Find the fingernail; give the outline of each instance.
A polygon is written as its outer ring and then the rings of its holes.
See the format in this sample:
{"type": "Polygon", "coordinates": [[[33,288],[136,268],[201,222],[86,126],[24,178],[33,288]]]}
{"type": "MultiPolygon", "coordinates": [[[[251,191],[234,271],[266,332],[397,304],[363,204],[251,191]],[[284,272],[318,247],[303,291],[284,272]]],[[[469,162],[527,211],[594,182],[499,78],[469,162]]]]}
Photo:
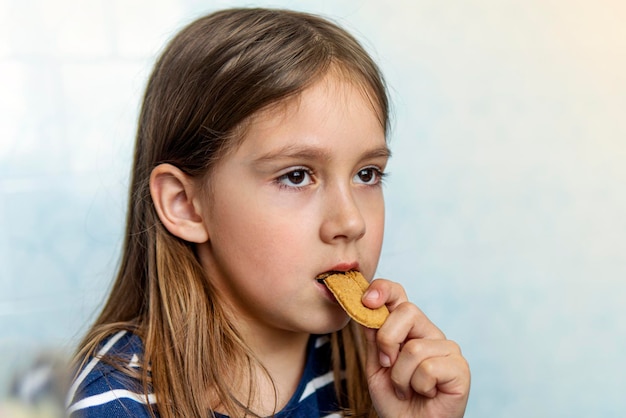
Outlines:
{"type": "Polygon", "coordinates": [[[395,389],[395,391],[396,395],[399,400],[405,400],[405,397],[403,393],[397,389],[395,389]]]}
{"type": "Polygon", "coordinates": [[[379,361],[381,366],[386,368],[391,366],[391,364],[390,357],[385,354],[381,352],[379,355],[379,361]]]}
{"type": "Polygon", "coordinates": [[[371,290],[366,291],[363,297],[363,299],[367,300],[376,301],[380,296],[380,295],[379,291],[375,289],[371,289],[371,290]]]}

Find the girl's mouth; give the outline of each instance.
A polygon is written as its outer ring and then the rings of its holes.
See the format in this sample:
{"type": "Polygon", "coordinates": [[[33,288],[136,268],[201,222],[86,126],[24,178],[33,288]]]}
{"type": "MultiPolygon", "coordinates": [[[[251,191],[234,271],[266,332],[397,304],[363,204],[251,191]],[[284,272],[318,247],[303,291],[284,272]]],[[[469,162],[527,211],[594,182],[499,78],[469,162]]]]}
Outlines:
{"type": "Polygon", "coordinates": [[[318,282],[323,284],[325,279],[331,275],[334,274],[339,273],[335,271],[330,271],[328,272],[322,273],[317,276],[316,279],[318,282]]]}
{"type": "Polygon", "coordinates": [[[350,271],[359,271],[355,269],[350,269],[348,270],[330,270],[326,272],[319,274],[315,279],[319,284],[325,296],[330,300],[335,303],[339,304],[339,303],[336,297],[333,293],[329,288],[324,280],[330,276],[336,275],[344,275],[350,271]]]}
{"type": "MultiPolygon", "coordinates": [[[[320,291],[326,299],[327,299],[331,302],[338,304],[338,302],[336,298],[329,289],[324,282],[323,279],[317,279],[318,284],[316,285],[318,286],[320,291]]],[[[324,276],[327,277],[329,276],[324,276]]]]}
{"type": "Polygon", "coordinates": [[[347,271],[334,270],[330,270],[330,271],[319,274],[315,279],[320,283],[324,284],[324,280],[328,277],[335,274],[345,274],[346,272],[347,271]]]}

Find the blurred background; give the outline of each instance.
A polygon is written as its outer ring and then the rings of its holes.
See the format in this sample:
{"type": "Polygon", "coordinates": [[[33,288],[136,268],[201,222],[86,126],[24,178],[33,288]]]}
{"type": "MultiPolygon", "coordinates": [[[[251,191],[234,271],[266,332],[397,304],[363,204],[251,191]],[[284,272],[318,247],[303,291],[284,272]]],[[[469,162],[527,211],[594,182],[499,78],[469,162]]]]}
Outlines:
{"type": "Polygon", "coordinates": [[[466,417],[626,417],[626,161],[626,3],[616,0],[579,1],[565,0],[470,0],[465,2],[352,0],[262,1],[134,0],[0,0],[0,394],[8,393],[13,375],[26,369],[42,352],[68,355],[101,304],[116,267],[124,221],[126,192],[137,112],[149,70],[164,43],[187,22],[214,9],[233,6],[273,6],[314,12],[333,18],[357,36],[384,69],[394,106],[394,126],[390,140],[393,155],[386,192],[388,213],[385,245],[378,275],[402,282],[412,298],[450,338],[460,343],[473,371],[472,391],[466,417]]]}

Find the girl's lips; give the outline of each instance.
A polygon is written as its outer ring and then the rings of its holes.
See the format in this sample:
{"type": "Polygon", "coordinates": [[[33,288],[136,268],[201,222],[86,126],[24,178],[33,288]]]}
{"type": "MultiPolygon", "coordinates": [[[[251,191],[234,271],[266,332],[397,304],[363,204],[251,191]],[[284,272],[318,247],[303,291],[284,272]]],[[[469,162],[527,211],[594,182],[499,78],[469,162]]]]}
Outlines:
{"type": "Polygon", "coordinates": [[[319,282],[323,282],[324,279],[329,276],[335,274],[341,274],[353,270],[358,270],[358,263],[354,262],[355,263],[342,263],[335,266],[325,272],[321,273],[316,276],[316,280],[319,282]]]}
{"type": "Polygon", "coordinates": [[[334,295],[326,285],[324,280],[328,277],[335,274],[343,274],[349,271],[356,270],[358,271],[356,262],[352,264],[337,266],[331,270],[318,274],[315,279],[318,283],[318,285],[326,298],[337,304],[339,303],[334,295]],[[349,266],[349,268],[341,268],[345,266],[349,266]]]}
{"type": "Polygon", "coordinates": [[[338,301],[325,284],[324,285],[323,279],[319,279],[317,285],[322,293],[324,297],[325,297],[334,303],[338,304],[338,301]]]}
{"type": "Polygon", "coordinates": [[[322,273],[317,276],[316,279],[318,282],[323,283],[326,278],[334,274],[340,273],[342,272],[334,271],[330,271],[328,272],[322,273]]]}

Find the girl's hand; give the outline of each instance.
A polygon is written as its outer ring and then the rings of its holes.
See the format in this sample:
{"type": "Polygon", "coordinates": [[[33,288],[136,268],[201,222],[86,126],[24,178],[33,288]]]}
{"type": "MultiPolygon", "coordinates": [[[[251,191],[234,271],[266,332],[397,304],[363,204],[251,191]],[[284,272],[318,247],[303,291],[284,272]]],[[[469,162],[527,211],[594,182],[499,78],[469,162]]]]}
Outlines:
{"type": "Polygon", "coordinates": [[[381,418],[417,417],[424,418],[454,418],[463,417],[469,395],[470,379],[469,367],[457,344],[446,339],[444,335],[416,306],[408,301],[405,291],[400,284],[381,279],[374,280],[363,297],[363,303],[372,309],[386,304],[391,313],[379,330],[365,329],[367,342],[367,359],[366,370],[369,388],[374,407],[381,418]]]}

